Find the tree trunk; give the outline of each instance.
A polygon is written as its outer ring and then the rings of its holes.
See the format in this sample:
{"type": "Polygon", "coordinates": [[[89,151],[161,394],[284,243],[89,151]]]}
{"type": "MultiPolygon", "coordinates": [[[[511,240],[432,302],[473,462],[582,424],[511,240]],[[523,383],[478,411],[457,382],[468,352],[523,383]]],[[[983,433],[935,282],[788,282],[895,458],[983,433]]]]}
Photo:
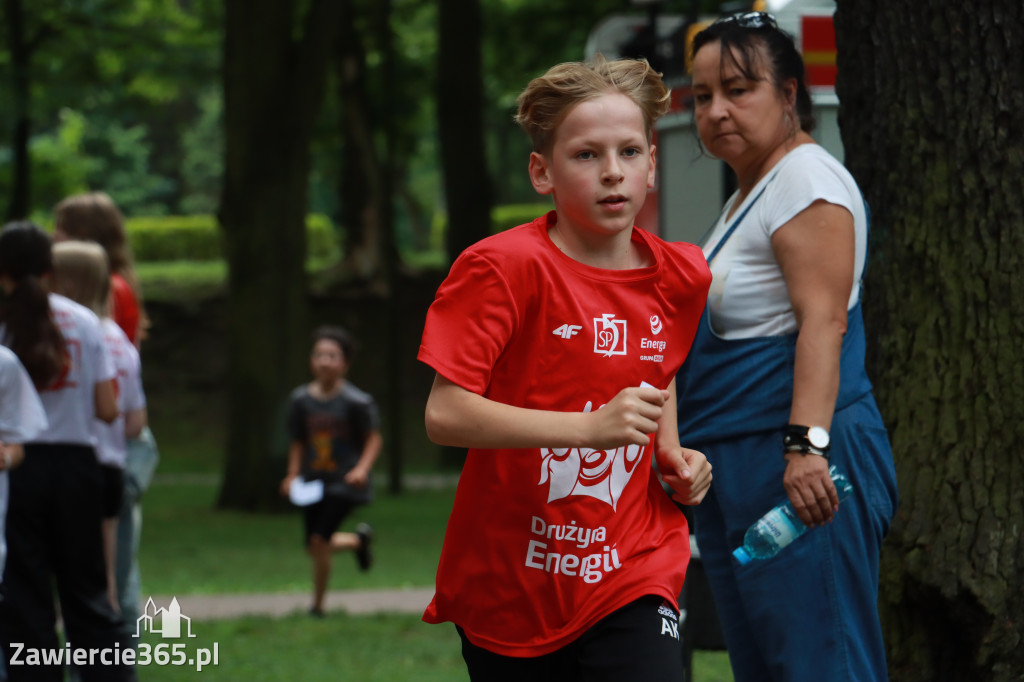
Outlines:
{"type": "Polygon", "coordinates": [[[490,233],[491,191],[485,154],[482,61],[482,20],[479,0],[439,0],[439,38],[437,106],[441,156],[448,220],[446,244],[449,258],[453,260],[464,249],[490,233]]]}
{"type": "Polygon", "coordinates": [[[872,245],[865,294],[867,324],[873,339],[869,361],[880,406],[890,428],[901,492],[901,506],[883,554],[880,600],[893,680],[1019,680],[1024,666],[1024,583],[1020,576],[1024,563],[1024,445],[1024,353],[1024,298],[1020,273],[1024,264],[1024,123],[1024,5],[1018,0],[980,0],[966,4],[939,0],[866,0],[839,3],[835,19],[838,54],[840,120],[847,162],[872,207],[872,245]]]}
{"type": "Polygon", "coordinates": [[[12,101],[14,112],[14,121],[12,141],[13,154],[11,194],[5,217],[7,221],[28,217],[31,198],[29,144],[31,128],[30,120],[30,76],[29,69],[31,50],[26,38],[24,9],[21,0],[5,0],[8,41],[11,57],[12,89],[12,101]]]}
{"type": "Polygon", "coordinates": [[[382,205],[385,200],[381,192],[381,171],[374,143],[374,128],[371,124],[370,104],[366,84],[366,54],[362,39],[355,23],[355,11],[352,0],[342,0],[343,13],[342,30],[336,52],[343,146],[341,182],[342,226],[344,230],[344,257],[339,269],[346,275],[364,279],[381,276],[382,267],[380,250],[382,205]]]}
{"type": "Polygon", "coordinates": [[[225,470],[219,501],[221,508],[254,509],[271,506],[276,496],[276,484],[284,475],[281,408],[291,388],[307,377],[308,333],[305,265],[306,251],[305,222],[313,122],[323,100],[327,70],[340,17],[340,4],[334,0],[311,0],[305,4],[278,0],[227,0],[225,19],[225,176],[220,217],[228,263],[228,437],[225,470]]]}
{"type": "MultiPolygon", "coordinates": [[[[437,104],[441,160],[448,220],[446,239],[446,248],[450,260],[454,260],[464,249],[490,233],[491,190],[485,154],[482,61],[482,20],[479,0],[439,0],[439,28],[437,104]]],[[[441,465],[446,468],[459,468],[464,461],[466,452],[463,448],[442,447],[441,452],[441,465]]]]}

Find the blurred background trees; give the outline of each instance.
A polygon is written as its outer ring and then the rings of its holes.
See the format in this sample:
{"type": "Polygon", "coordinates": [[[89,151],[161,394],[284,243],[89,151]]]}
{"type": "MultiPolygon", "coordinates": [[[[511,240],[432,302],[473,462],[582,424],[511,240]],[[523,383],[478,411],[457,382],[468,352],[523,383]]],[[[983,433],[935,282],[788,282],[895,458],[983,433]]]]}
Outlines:
{"type": "MultiPolygon", "coordinates": [[[[274,430],[287,389],[305,379],[307,326],[315,319],[345,320],[364,340],[360,381],[370,376],[391,430],[384,446],[393,490],[401,489],[402,442],[420,438],[423,404],[402,395],[412,382],[425,384],[413,358],[431,288],[461,247],[539,208],[525,170],[530,144],[512,121],[515,97],[528,80],[559,61],[581,59],[591,29],[610,14],[667,12],[694,18],[700,12],[751,9],[751,2],[598,0],[0,0],[0,217],[51,222],[52,205],[68,194],[96,189],[110,193],[130,219],[217,213],[229,269],[227,303],[203,301],[160,311],[167,325],[154,331],[146,364],[165,386],[193,365],[207,383],[228,385],[222,506],[241,509],[266,508],[283,467],[274,430]],[[328,216],[341,246],[337,260],[316,271],[317,300],[310,302],[305,222],[306,213],[328,216]],[[190,343],[215,337],[224,341],[224,369],[190,343]],[[206,326],[190,327],[192,308],[204,310],[206,326]],[[433,279],[412,279],[421,266],[433,266],[433,279]]],[[[865,303],[874,337],[871,368],[896,451],[903,506],[884,558],[883,601],[894,679],[1019,679],[1021,586],[1020,345],[1021,151],[1022,6],[1019,0],[958,3],[866,0],[839,4],[836,25],[846,160],[874,210],[873,247],[865,303]]],[[[188,399],[216,415],[213,393],[188,399]]],[[[634,47],[643,55],[650,36],[638,32],[634,47]]]]}

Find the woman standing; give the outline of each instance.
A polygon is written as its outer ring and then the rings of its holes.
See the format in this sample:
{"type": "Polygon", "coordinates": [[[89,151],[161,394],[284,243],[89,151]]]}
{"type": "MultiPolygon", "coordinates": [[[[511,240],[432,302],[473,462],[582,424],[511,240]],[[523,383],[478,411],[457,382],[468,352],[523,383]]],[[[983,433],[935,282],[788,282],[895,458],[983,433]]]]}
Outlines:
{"type": "Polygon", "coordinates": [[[678,376],[680,437],[685,445],[705,452],[717,475],[705,502],[695,509],[697,540],[717,604],[736,681],[869,680],[888,678],[877,608],[879,552],[898,499],[890,445],[864,367],[864,331],[860,307],[860,282],[867,252],[868,212],[858,187],[846,169],[810,138],[813,123],[802,61],[791,40],[767,13],[753,12],[721,19],[696,36],[693,46],[694,111],[702,146],[734,170],[739,188],[727,202],[704,247],[713,275],[705,318],[688,361],[678,376]],[[774,558],[741,566],[731,556],[748,526],[787,495],[805,525],[821,527],[774,558]],[[855,491],[839,510],[837,493],[827,471],[832,463],[851,480],[855,491]]]}

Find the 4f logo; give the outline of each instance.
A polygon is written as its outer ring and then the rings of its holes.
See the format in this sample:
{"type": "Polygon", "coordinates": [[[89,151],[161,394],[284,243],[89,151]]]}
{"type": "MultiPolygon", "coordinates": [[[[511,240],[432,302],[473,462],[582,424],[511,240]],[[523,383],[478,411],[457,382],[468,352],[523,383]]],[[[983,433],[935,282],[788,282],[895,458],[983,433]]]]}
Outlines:
{"type": "Polygon", "coordinates": [[[599,318],[594,318],[594,335],[595,341],[594,352],[609,357],[616,355],[626,355],[626,346],[627,332],[626,320],[618,320],[614,318],[614,314],[608,313],[599,318]]]}
{"type": "Polygon", "coordinates": [[[580,331],[582,330],[582,325],[577,325],[564,324],[552,331],[552,333],[564,339],[568,339],[576,335],[580,331]]]}

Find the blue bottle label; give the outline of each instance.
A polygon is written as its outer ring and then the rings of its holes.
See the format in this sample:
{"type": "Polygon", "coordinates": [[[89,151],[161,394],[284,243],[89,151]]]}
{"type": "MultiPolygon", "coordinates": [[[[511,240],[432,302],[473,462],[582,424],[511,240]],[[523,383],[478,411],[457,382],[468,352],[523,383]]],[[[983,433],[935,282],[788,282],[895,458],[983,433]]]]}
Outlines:
{"type": "Polygon", "coordinates": [[[780,547],[784,547],[790,543],[800,535],[799,529],[794,526],[781,508],[775,508],[765,515],[762,519],[760,523],[765,534],[773,538],[776,545],[780,547]]]}

